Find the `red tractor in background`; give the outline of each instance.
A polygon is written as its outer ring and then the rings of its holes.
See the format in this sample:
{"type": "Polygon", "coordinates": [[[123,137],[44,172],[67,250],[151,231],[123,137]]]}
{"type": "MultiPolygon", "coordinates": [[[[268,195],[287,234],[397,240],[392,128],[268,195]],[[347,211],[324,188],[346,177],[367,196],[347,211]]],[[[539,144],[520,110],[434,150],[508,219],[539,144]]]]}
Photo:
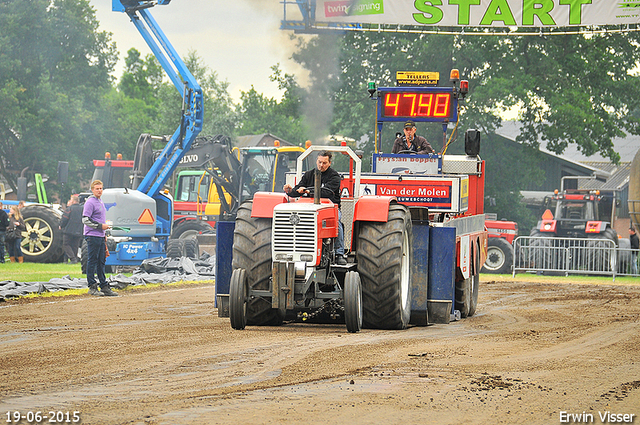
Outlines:
{"type": "Polygon", "coordinates": [[[502,220],[497,220],[496,216],[492,214],[486,214],[485,225],[488,232],[488,245],[487,258],[481,271],[483,273],[494,273],[501,274],[510,273],[513,267],[514,253],[513,242],[518,235],[518,224],[512,221],[502,220]]]}
{"type": "Polygon", "coordinates": [[[618,236],[609,221],[601,221],[599,203],[603,199],[599,191],[579,190],[566,190],[561,193],[556,190],[550,200],[555,202],[555,215],[550,209],[546,209],[537,225],[530,233],[530,237],[548,237],[602,239],[609,239],[618,245],[618,236]]]}
{"type": "Polygon", "coordinates": [[[583,260],[576,247],[584,251],[590,256],[588,261],[592,264],[597,264],[600,269],[614,271],[617,266],[617,255],[615,251],[619,245],[619,241],[617,233],[611,226],[610,222],[602,220],[600,204],[604,199],[597,190],[590,190],[568,189],[561,192],[557,190],[544,202],[551,208],[555,202],[554,214],[549,207],[544,212],[536,227],[531,230],[529,243],[530,247],[529,261],[534,268],[549,270],[563,270],[575,268],[577,263],[583,260]],[[564,254],[573,250],[577,251],[569,256],[564,254]],[[606,248],[613,247],[613,253],[606,248]]]}

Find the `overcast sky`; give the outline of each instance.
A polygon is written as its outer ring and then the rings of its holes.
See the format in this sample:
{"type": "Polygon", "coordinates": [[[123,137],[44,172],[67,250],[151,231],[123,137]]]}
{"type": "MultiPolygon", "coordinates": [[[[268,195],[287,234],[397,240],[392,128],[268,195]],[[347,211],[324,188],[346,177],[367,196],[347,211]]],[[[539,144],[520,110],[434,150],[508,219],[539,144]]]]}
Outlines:
{"type": "MultiPolygon", "coordinates": [[[[280,99],[281,95],[275,83],[269,81],[272,66],[279,63],[284,71],[303,77],[301,69],[290,59],[293,44],[288,39],[291,32],[279,30],[283,12],[279,0],[173,0],[169,5],[152,7],[151,13],[180,56],[184,58],[190,50],[195,50],[209,68],[217,72],[219,79],[230,82],[229,93],[235,100],[239,99],[240,91],[248,91],[253,85],[258,92],[280,99]]],[[[125,13],[111,12],[112,0],[90,0],[100,24],[100,29],[112,33],[112,39],[116,42],[120,58],[114,76],[120,77],[126,52],[133,46],[145,55],[151,53],[144,40],[125,13]]]]}

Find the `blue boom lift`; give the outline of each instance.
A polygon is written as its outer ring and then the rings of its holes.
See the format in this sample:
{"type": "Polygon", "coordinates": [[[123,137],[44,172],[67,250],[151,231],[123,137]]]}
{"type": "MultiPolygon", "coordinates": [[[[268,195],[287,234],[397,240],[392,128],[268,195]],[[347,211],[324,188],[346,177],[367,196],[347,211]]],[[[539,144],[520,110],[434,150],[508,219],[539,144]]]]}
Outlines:
{"type": "Polygon", "coordinates": [[[107,209],[107,222],[113,225],[112,237],[121,239],[105,262],[109,266],[139,265],[145,259],[165,256],[168,249],[168,241],[173,221],[173,199],[164,186],[202,129],[203,119],[203,97],[202,90],[150,13],[149,9],[157,5],[168,5],[170,0],[149,1],[145,0],[112,0],[112,11],[122,12],[128,15],[183,98],[183,105],[179,126],[136,189],[121,188],[105,189],[102,198],[107,209]]]}

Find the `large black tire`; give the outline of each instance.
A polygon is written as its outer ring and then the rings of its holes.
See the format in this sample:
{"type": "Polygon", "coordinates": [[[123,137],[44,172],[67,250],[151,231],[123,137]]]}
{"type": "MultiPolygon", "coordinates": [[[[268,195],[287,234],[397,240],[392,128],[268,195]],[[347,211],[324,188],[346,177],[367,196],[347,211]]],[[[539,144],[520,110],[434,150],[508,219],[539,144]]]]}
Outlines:
{"type": "Polygon", "coordinates": [[[235,269],[232,274],[230,281],[229,306],[229,311],[230,323],[233,329],[240,330],[246,329],[247,321],[246,301],[247,299],[247,288],[246,271],[243,269],[235,269]]]}
{"type": "Polygon", "coordinates": [[[512,270],[514,255],[513,246],[503,238],[496,237],[488,238],[488,247],[487,258],[481,271],[483,273],[492,273],[503,274],[508,273],[512,270]]]}
{"type": "Polygon", "coordinates": [[[473,286],[473,275],[470,275],[470,277],[466,279],[460,280],[455,282],[455,309],[459,310],[462,318],[466,318],[469,314],[470,309],[471,305],[473,286]]]}
{"type": "Polygon", "coordinates": [[[195,238],[190,238],[186,239],[183,239],[184,243],[184,255],[191,259],[199,259],[200,255],[200,248],[198,240],[195,238]]]}
{"type": "Polygon", "coordinates": [[[480,278],[479,266],[480,260],[480,249],[478,245],[474,245],[474,249],[473,256],[474,260],[472,281],[471,282],[472,289],[471,290],[471,297],[470,306],[468,312],[468,318],[474,315],[477,309],[478,301],[479,288],[480,278]]]}
{"type": "Polygon", "coordinates": [[[362,318],[363,314],[361,281],[358,272],[352,271],[346,273],[344,284],[344,301],[345,321],[348,332],[353,333],[359,332],[362,327],[362,318]]]}
{"type": "Polygon", "coordinates": [[[86,240],[83,239],[81,247],[81,273],[86,275],[87,271],[88,253],[88,246],[86,240]]]}
{"type": "Polygon", "coordinates": [[[205,221],[198,219],[189,219],[181,222],[173,228],[171,234],[170,239],[181,239],[194,238],[200,234],[210,234],[214,233],[214,228],[205,221]]]}
{"type": "Polygon", "coordinates": [[[185,240],[181,239],[168,239],[166,247],[166,256],[169,258],[180,258],[185,256],[185,240]]]}
{"type": "Polygon", "coordinates": [[[553,249],[553,240],[551,235],[542,233],[535,229],[533,229],[530,234],[531,239],[530,240],[528,250],[529,263],[534,267],[531,268],[544,269],[549,269],[562,270],[564,267],[564,257],[559,254],[559,249],[553,249]]]}
{"type": "Polygon", "coordinates": [[[613,229],[608,228],[602,233],[591,236],[587,244],[587,263],[598,271],[612,271],[617,270],[617,255],[616,251],[619,244],[617,234],[613,229]],[[613,241],[615,249],[611,250],[606,249],[612,246],[608,241],[613,241]],[[592,251],[588,250],[593,247],[592,251]]]}
{"type": "Polygon", "coordinates": [[[391,204],[389,208],[388,222],[361,222],[357,238],[357,256],[358,270],[361,278],[363,298],[363,325],[368,328],[389,329],[404,329],[408,326],[410,318],[411,302],[410,297],[411,293],[412,233],[411,217],[409,211],[405,206],[397,204],[391,204]]]}
{"type": "MultiPolygon", "coordinates": [[[[272,230],[272,219],[266,218],[251,218],[252,201],[247,201],[240,206],[238,210],[234,235],[232,269],[244,269],[246,273],[247,285],[250,290],[270,290],[272,270],[271,244],[272,230]]],[[[246,305],[247,325],[254,325],[278,326],[282,324],[283,318],[278,309],[273,309],[270,298],[253,297],[248,299],[246,305]]]]}
{"type": "Polygon", "coordinates": [[[22,234],[22,239],[21,248],[25,262],[50,263],[62,262],[64,257],[63,244],[63,236],[62,231],[59,227],[61,217],[61,213],[49,207],[42,205],[25,206],[21,211],[27,229],[22,234]]]}
{"type": "Polygon", "coordinates": [[[628,238],[620,238],[618,248],[619,248],[617,261],[618,273],[627,274],[631,274],[631,263],[632,259],[630,241],[628,238]]]}

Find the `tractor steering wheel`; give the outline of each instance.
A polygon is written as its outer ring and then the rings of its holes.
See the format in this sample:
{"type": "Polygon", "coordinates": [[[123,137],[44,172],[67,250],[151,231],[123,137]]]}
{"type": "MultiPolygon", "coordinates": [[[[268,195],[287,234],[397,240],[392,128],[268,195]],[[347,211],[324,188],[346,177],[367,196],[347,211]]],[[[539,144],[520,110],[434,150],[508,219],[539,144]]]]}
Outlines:
{"type": "Polygon", "coordinates": [[[312,185],[311,187],[306,187],[302,188],[306,191],[302,194],[302,196],[306,196],[310,197],[314,196],[315,189],[312,185]]]}
{"type": "Polygon", "coordinates": [[[418,152],[410,150],[403,150],[396,153],[400,154],[418,154],[418,152]]]}

